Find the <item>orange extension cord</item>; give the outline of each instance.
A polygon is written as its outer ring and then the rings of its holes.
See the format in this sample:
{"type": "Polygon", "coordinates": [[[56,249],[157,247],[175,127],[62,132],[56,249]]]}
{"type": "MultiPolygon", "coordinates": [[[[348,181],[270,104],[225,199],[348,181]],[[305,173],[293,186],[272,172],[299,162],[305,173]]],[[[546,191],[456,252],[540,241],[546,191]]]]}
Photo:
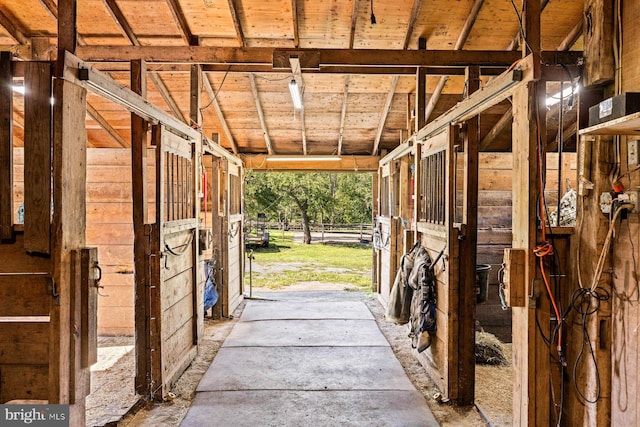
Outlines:
{"type": "Polygon", "coordinates": [[[553,245],[547,240],[546,231],[546,211],[544,201],[544,186],[542,168],[542,152],[540,126],[540,119],[538,97],[537,89],[535,90],[536,110],[537,146],[539,196],[539,211],[541,220],[542,242],[536,246],[533,252],[539,259],[539,263],[543,279],[553,308],[556,316],[557,322],[558,339],[557,348],[558,354],[563,364],[565,364],[562,349],[563,339],[562,318],[548,279],[544,264],[544,257],[553,255],[554,251],[553,245]]]}

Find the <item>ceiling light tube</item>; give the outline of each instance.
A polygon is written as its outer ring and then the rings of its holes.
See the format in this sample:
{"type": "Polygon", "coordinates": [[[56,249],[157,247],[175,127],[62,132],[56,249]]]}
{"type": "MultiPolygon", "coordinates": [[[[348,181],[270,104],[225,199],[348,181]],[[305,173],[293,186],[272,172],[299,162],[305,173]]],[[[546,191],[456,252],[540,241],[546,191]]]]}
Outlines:
{"type": "Polygon", "coordinates": [[[278,162],[278,161],[282,162],[287,161],[316,161],[320,162],[323,161],[338,161],[342,160],[341,157],[335,156],[271,156],[266,158],[267,161],[274,161],[278,162]]]}
{"type": "Polygon", "coordinates": [[[289,88],[294,107],[297,110],[302,110],[303,108],[302,99],[300,91],[297,83],[295,79],[292,79],[289,83],[289,88]]]}

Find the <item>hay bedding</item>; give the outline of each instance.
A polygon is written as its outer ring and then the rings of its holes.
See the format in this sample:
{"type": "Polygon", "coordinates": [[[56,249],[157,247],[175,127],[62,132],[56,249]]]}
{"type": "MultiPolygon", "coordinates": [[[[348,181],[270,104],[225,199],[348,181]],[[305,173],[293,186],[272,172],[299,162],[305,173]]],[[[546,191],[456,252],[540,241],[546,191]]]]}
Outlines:
{"type": "Polygon", "coordinates": [[[509,364],[502,344],[494,334],[481,331],[477,331],[475,335],[475,359],[477,364],[496,365],[505,366],[509,364]]]}

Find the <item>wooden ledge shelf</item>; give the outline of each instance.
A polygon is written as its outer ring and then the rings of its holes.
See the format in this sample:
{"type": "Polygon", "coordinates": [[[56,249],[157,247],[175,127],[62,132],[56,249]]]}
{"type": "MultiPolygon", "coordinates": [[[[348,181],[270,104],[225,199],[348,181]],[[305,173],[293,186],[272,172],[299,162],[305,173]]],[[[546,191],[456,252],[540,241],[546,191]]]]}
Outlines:
{"type": "Polygon", "coordinates": [[[640,112],[638,112],[596,125],[580,130],[578,134],[583,135],[640,135],[640,112]]]}

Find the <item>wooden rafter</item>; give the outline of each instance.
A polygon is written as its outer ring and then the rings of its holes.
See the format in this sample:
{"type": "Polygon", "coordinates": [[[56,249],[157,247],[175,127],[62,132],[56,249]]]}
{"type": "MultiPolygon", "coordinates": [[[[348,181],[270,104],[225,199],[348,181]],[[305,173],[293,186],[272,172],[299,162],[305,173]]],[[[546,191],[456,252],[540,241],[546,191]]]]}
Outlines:
{"type": "MultiPolygon", "coordinates": [[[[382,111],[380,117],[377,130],[373,144],[372,155],[377,155],[382,135],[384,128],[395,92],[399,78],[398,76],[394,76],[382,111]]],[[[406,33],[403,42],[403,50],[407,49],[410,38],[413,32],[421,4],[422,0],[414,0],[406,33]]]]}
{"type": "Polygon", "coordinates": [[[87,102],[87,112],[107,133],[122,147],[126,147],[128,146],[125,140],[117,131],[91,104],[87,102]]]}
{"type": "Polygon", "coordinates": [[[254,75],[255,74],[251,73],[248,75],[250,80],[252,91],[256,105],[257,110],[259,117],[268,154],[274,154],[273,151],[271,141],[269,136],[265,118],[260,99],[254,75]]]}
{"type": "Polygon", "coordinates": [[[510,106],[509,108],[500,118],[492,128],[482,140],[479,145],[479,150],[481,151],[487,148],[495,139],[507,126],[511,124],[513,117],[513,110],[510,106]]]}
{"type": "Polygon", "coordinates": [[[46,8],[48,12],[53,18],[57,20],[58,18],[58,9],[57,5],[54,0],[39,0],[42,5],[46,8]]]}
{"type": "Polygon", "coordinates": [[[386,119],[388,115],[399,78],[400,77],[394,76],[392,80],[391,86],[389,91],[382,111],[374,141],[374,143],[372,151],[372,155],[377,155],[386,119]]]}
{"type": "Polygon", "coordinates": [[[219,104],[215,93],[212,87],[209,79],[205,73],[203,77],[203,86],[210,100],[212,106],[213,106],[224,133],[231,146],[232,150],[234,154],[238,154],[238,147],[229,128],[224,115],[219,104]]]}
{"type": "Polygon", "coordinates": [[[347,109],[348,95],[350,80],[350,76],[346,76],[345,86],[344,91],[342,107],[341,112],[341,116],[339,136],[337,155],[341,155],[342,153],[343,142],[343,138],[345,123],[347,109]]]}
{"type": "MultiPolygon", "coordinates": [[[[115,20],[119,28],[132,45],[136,47],[142,47],[132,28],[115,0],[104,0],[107,9],[115,20]]],[[[174,115],[187,124],[187,121],[175,100],[171,95],[169,90],[158,74],[154,72],[149,72],[149,76],[174,115]]]]}
{"type": "MultiPolygon", "coordinates": [[[[473,5],[462,29],[454,47],[456,51],[461,50],[468,38],[471,30],[478,16],[480,10],[483,4],[484,0],[476,0],[473,5]]],[[[442,76],[438,82],[438,83],[426,106],[425,113],[425,120],[428,121],[438,102],[448,79],[448,76],[442,76]]]]}
{"type": "Polygon", "coordinates": [[[6,15],[4,12],[0,11],[0,25],[4,28],[11,38],[15,40],[19,44],[26,45],[28,42],[28,38],[14,23],[14,19],[10,16],[6,15]]]}
{"type": "Polygon", "coordinates": [[[358,9],[358,0],[353,0],[353,8],[351,18],[350,36],[349,41],[349,49],[353,49],[354,45],[355,36],[355,32],[357,23],[358,9]]]}
{"type": "Polygon", "coordinates": [[[180,3],[176,0],[166,0],[170,10],[180,31],[180,33],[183,39],[187,44],[192,45],[196,44],[197,39],[192,33],[189,27],[180,3]]]}
{"type": "Polygon", "coordinates": [[[241,24],[239,16],[237,9],[235,0],[228,0],[229,9],[230,11],[237,37],[241,45],[242,46],[246,46],[246,40],[241,24]]]}
{"type": "MultiPolygon", "coordinates": [[[[300,66],[300,62],[298,58],[293,58],[293,56],[290,60],[293,77],[301,91],[301,97],[302,95],[302,91],[304,87],[304,82],[301,71],[300,66]]],[[[304,108],[300,110],[301,130],[303,153],[305,156],[307,153],[306,123],[305,119],[304,108]]]]}
{"type": "Polygon", "coordinates": [[[295,48],[299,47],[299,23],[297,11],[297,0],[291,0],[292,4],[292,8],[293,30],[293,42],[295,48]]]}

